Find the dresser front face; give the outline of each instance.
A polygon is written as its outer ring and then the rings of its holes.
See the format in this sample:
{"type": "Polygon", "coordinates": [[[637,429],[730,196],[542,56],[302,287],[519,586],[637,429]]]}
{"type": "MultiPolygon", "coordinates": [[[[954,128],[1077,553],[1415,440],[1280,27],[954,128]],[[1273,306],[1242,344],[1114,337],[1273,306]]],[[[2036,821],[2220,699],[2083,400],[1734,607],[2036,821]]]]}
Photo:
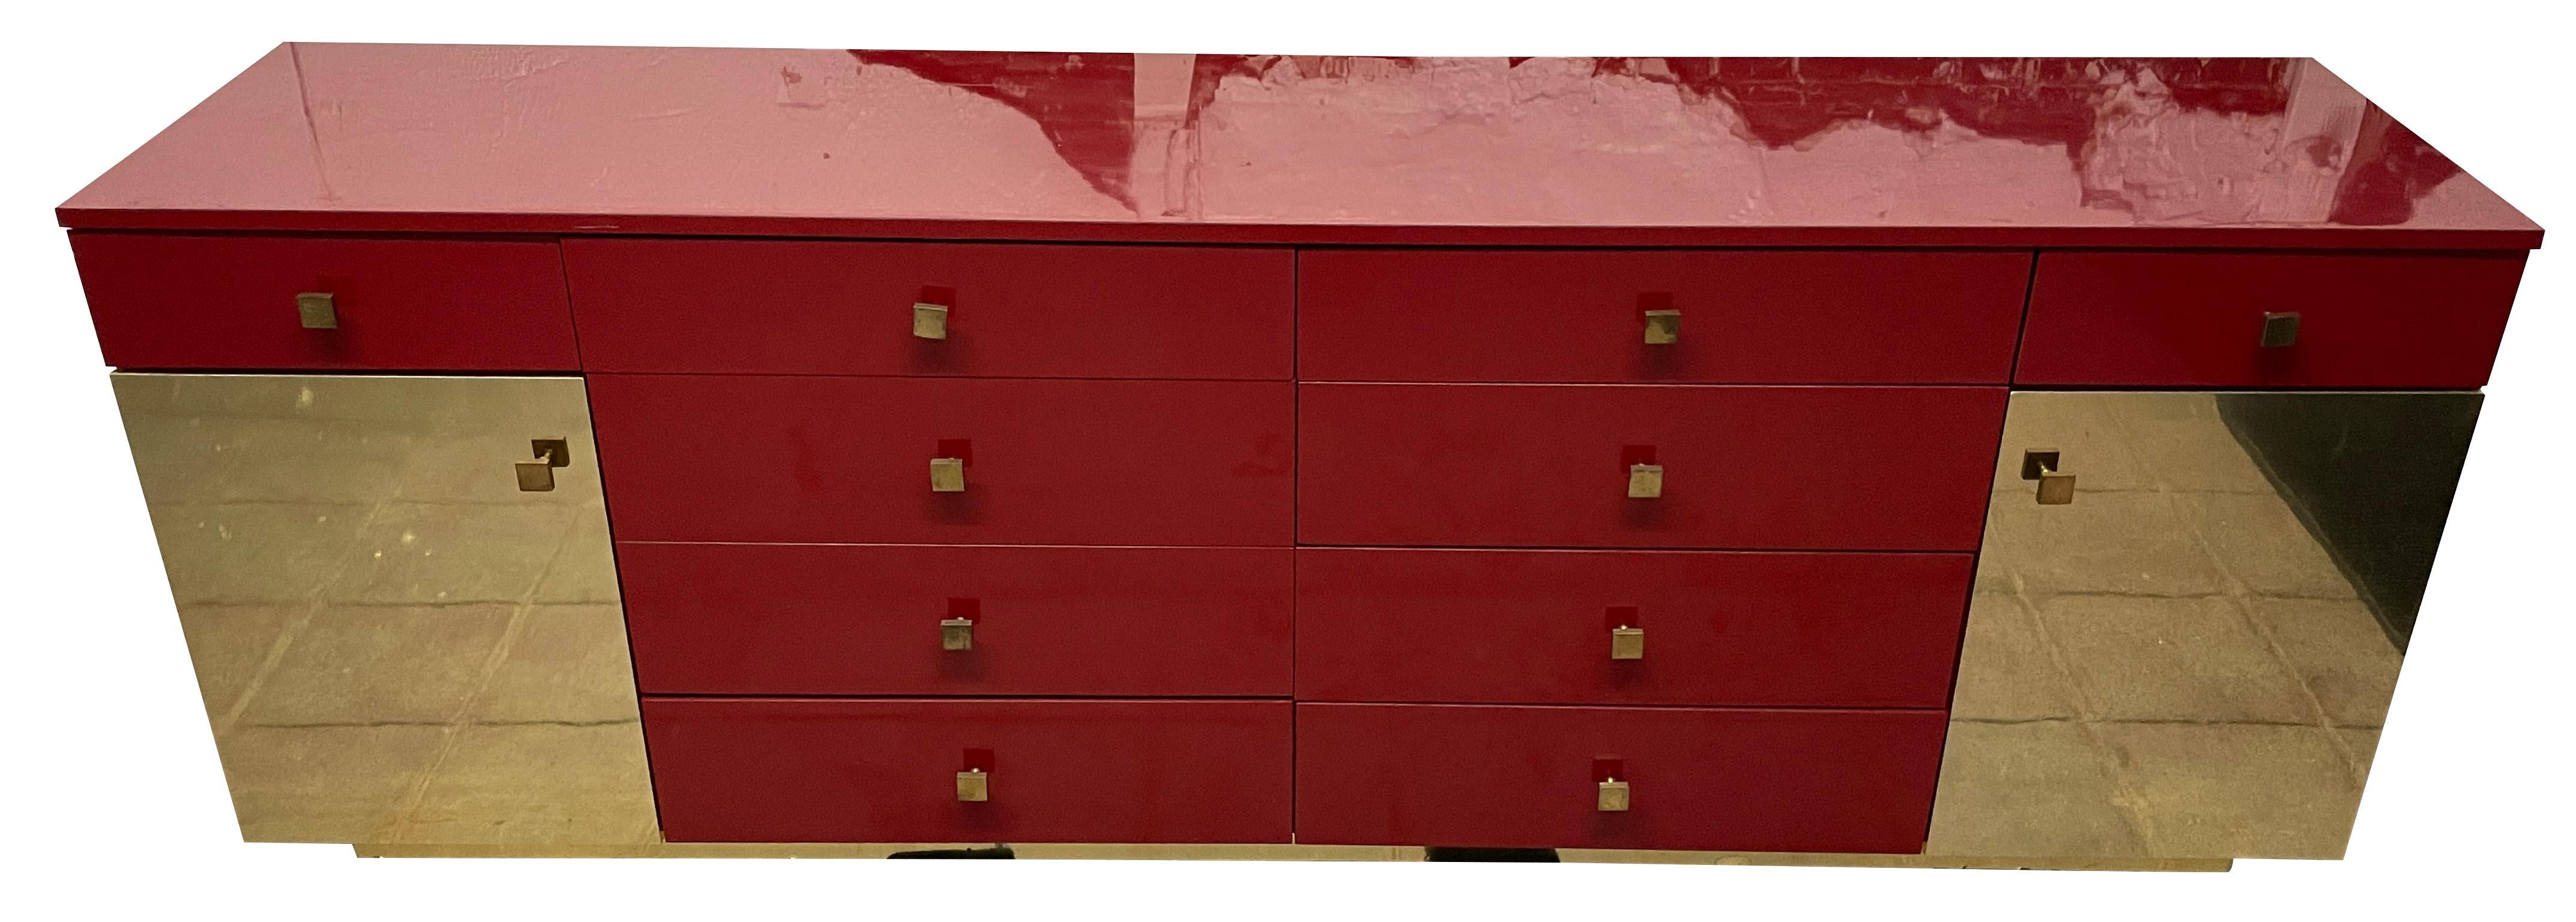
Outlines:
{"type": "Polygon", "coordinates": [[[633,844],[659,839],[588,411],[580,378],[119,373],[112,381],[244,839],[252,841],[501,845],[633,844]],[[542,440],[562,440],[564,466],[547,468],[548,489],[523,489],[517,468],[542,440]]]}
{"type": "MultiPolygon", "coordinates": [[[[373,267],[494,259],[527,272],[517,250],[76,237],[92,270],[139,253],[276,263],[216,286],[241,330],[162,342],[195,366],[434,353],[433,302],[555,331],[552,312],[625,316],[588,377],[117,372],[113,379],[246,839],[540,848],[715,841],[1280,842],[2143,859],[2340,856],[2477,412],[2475,391],[2015,391],[1994,355],[1952,369],[1961,382],[1851,383],[1831,351],[1789,349],[1761,367],[1703,361],[1679,382],[1625,288],[1686,288],[1680,343],[1719,340],[1753,308],[1655,273],[1705,263],[1750,271],[1775,301],[1796,273],[1850,268],[1812,253],[1574,251],[1469,261],[1494,272],[1590,267],[1559,316],[1528,303],[1497,314],[1487,338],[1579,333],[1581,365],[1518,367],[1450,355],[1406,381],[1331,380],[1403,370],[1378,333],[1436,335],[1377,322],[1350,297],[1455,270],[1417,250],[1385,268],[1341,250],[1301,275],[1299,254],[1262,249],[1129,252],[1173,273],[1119,280],[1145,293],[1225,292],[1248,317],[1190,320],[1228,345],[1230,377],[1152,334],[1183,314],[1118,312],[1103,296],[1052,297],[1020,277],[1075,255],[1023,245],[765,245],[721,258],[569,240],[562,283],[537,274],[519,299],[408,302],[373,267]],[[704,368],[679,343],[728,307],[712,291],[623,277],[719,268],[737,258],[817,278],[789,352],[751,342],[704,368]],[[333,283],[299,265],[351,267],[336,327],[297,328],[294,289],[333,283]],[[909,332],[917,286],[888,254],[923,258],[957,340],[909,332]],[[1134,347],[1088,354],[1124,377],[1073,374],[1041,341],[1086,336],[1134,347]],[[1289,295],[1298,277],[1330,293],[1310,312],[1289,295]]],[[[2203,319],[2181,365],[2322,377],[2390,365],[2268,352],[2245,310],[2203,319]]],[[[2318,305],[2329,354],[2405,334],[2401,314],[2318,305]]],[[[2101,267],[2052,255],[1938,252],[1920,264],[1974,276],[2101,267]]],[[[1951,291],[1950,323],[1992,325],[1989,284],[1951,291]]],[[[1873,308],[1850,336],[1902,339],[1901,312],[1873,308]]],[[[2069,377],[2127,374],[2074,353],[2051,359],[2069,377]]],[[[148,308],[107,283],[103,311],[148,308]]]]}

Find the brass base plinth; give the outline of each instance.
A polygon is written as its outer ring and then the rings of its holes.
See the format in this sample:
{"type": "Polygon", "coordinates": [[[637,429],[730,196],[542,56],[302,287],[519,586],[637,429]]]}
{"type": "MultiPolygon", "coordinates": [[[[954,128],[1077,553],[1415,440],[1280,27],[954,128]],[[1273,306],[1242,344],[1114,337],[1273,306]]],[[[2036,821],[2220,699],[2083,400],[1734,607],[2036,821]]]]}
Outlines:
{"type": "MultiPolygon", "coordinates": [[[[1607,863],[1959,869],[2224,872],[2232,868],[2232,858],[1967,857],[1884,854],[1727,852],[1565,849],[1558,851],[1560,861],[1572,863],[1607,863]]],[[[650,844],[537,845],[358,844],[352,847],[359,857],[378,858],[802,858],[881,859],[900,852],[989,848],[989,843],[654,843],[650,844]]],[[[1038,844],[1012,845],[1016,859],[1053,860],[1423,861],[1426,851],[1420,847],[1273,844],[1207,845],[1038,844]]]]}

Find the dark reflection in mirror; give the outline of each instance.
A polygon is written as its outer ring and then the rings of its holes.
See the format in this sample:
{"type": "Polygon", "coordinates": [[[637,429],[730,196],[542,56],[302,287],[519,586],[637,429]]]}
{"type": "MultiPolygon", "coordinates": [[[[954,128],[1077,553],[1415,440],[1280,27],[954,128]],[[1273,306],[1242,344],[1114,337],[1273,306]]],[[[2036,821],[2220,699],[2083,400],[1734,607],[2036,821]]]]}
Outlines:
{"type": "Polygon", "coordinates": [[[2217,395],[2217,412],[2351,583],[2401,652],[2410,637],[2480,405],[2477,394],[2446,395],[2432,403],[2409,401],[2418,410],[2404,414],[2376,412],[2389,395],[2340,393],[2301,394],[2231,393],[2217,395]]]}

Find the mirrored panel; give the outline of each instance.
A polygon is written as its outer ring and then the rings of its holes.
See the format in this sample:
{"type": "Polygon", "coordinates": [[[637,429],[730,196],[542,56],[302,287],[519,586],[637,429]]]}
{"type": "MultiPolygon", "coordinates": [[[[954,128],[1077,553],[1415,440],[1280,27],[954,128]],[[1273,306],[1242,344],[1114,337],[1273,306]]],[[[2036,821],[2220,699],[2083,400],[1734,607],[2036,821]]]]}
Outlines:
{"type": "Polygon", "coordinates": [[[1939,855],[2336,858],[2342,855],[2482,398],[2474,393],[2022,393],[2013,394],[1998,462],[1927,853],[1939,855]]]}
{"type": "Polygon", "coordinates": [[[115,390],[244,838],[253,841],[518,845],[659,841],[583,386],[576,378],[115,374],[115,390]]]}

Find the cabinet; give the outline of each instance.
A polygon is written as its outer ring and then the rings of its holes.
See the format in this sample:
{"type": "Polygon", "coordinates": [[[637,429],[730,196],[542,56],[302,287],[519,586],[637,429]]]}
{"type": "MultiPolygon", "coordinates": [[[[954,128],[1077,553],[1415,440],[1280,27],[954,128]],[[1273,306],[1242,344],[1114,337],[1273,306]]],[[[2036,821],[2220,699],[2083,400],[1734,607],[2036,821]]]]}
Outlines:
{"type": "Polygon", "coordinates": [[[2342,856],[2482,398],[2470,392],[2030,392],[2015,393],[2007,416],[1927,849],[1943,853],[2334,858],[2342,856]],[[2031,449],[2057,451],[2057,473],[2074,477],[2070,502],[2044,505],[2023,469],[2031,449]]]}
{"type": "Polygon", "coordinates": [[[2311,61],[2289,59],[1459,59],[304,45],[281,48],[61,208],[245,835],[418,854],[879,854],[931,843],[1010,843],[1050,854],[1412,857],[1426,847],[1563,849],[1566,857],[2169,868],[2341,854],[2535,226],[2311,61]],[[2107,92],[2165,100],[2113,128],[2090,107],[2107,92]],[[317,131],[310,112],[354,113],[403,133],[317,131]],[[494,83],[493,61],[522,61],[530,79],[494,83]]]}
{"type": "Polygon", "coordinates": [[[623,844],[654,841],[656,829],[588,410],[577,378],[121,373],[112,381],[244,839],[255,841],[516,845],[623,844]],[[523,490],[514,467],[536,459],[531,442],[560,440],[563,466],[547,468],[548,489],[523,490]]]}

